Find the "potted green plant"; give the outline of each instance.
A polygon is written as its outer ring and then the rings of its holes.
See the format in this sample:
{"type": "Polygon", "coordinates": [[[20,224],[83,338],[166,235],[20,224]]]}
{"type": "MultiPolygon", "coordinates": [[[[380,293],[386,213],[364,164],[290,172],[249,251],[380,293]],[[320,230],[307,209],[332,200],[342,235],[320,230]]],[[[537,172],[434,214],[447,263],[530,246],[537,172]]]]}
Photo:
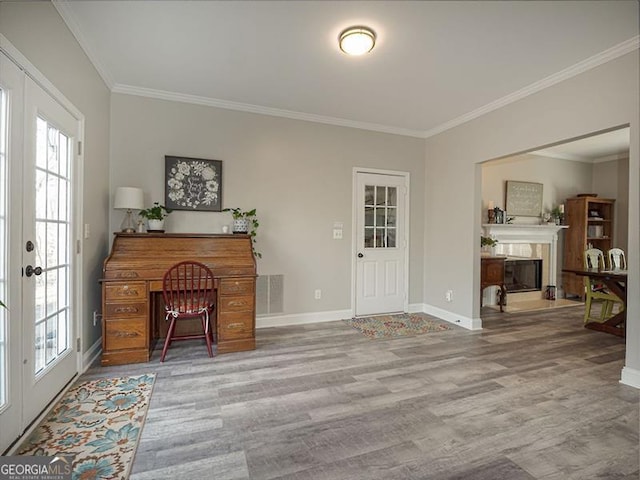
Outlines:
{"type": "Polygon", "coordinates": [[[257,252],[255,248],[256,240],[256,233],[259,223],[256,214],[256,209],[246,210],[246,211],[236,207],[237,208],[226,208],[221,211],[227,212],[231,212],[234,221],[232,230],[234,234],[247,234],[251,237],[253,253],[256,257],[260,258],[262,257],[261,253],[257,252]]]}
{"type": "Polygon", "coordinates": [[[564,210],[562,205],[558,205],[558,206],[553,207],[550,212],[551,219],[552,218],[553,218],[556,225],[561,225],[564,214],[564,210]]]}
{"type": "Polygon", "coordinates": [[[147,219],[148,223],[148,231],[163,231],[164,223],[164,219],[168,214],[172,212],[172,209],[169,209],[163,205],[159,204],[159,202],[154,202],[153,206],[149,208],[141,210],[139,213],[140,216],[147,219]]]}
{"type": "Polygon", "coordinates": [[[496,244],[497,246],[498,240],[490,236],[486,236],[482,235],[481,238],[481,249],[483,254],[490,255],[493,251],[496,244]]]}

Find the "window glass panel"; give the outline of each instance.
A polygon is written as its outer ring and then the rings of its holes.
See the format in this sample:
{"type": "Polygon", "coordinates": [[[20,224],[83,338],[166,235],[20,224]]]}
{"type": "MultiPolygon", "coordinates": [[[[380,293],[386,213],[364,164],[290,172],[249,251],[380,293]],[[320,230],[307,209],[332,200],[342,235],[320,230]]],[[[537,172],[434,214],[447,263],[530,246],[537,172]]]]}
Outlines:
{"type": "Polygon", "coordinates": [[[57,349],[57,353],[59,354],[66,350],[68,345],[67,322],[67,310],[62,310],[58,316],[58,335],[57,342],[58,340],[57,349]]]}
{"type": "Polygon", "coordinates": [[[43,272],[41,276],[46,276],[46,306],[47,316],[53,315],[58,309],[58,287],[57,283],[58,279],[58,273],[57,269],[49,270],[50,271],[43,272]]]}
{"type": "Polygon", "coordinates": [[[47,230],[47,234],[46,255],[47,255],[46,266],[48,268],[52,268],[58,264],[58,245],[57,241],[58,237],[58,229],[55,224],[50,226],[47,230]]]}
{"type": "Polygon", "coordinates": [[[46,324],[46,350],[45,363],[48,364],[57,357],[57,314],[51,318],[47,319],[46,324]]]}
{"type": "Polygon", "coordinates": [[[68,181],[61,178],[59,182],[59,214],[58,218],[62,221],[67,221],[69,212],[68,203],[67,193],[68,181]]]}
{"type": "Polygon", "coordinates": [[[395,187],[388,187],[388,192],[387,205],[390,206],[397,206],[397,188],[395,187]]]}
{"type": "Polygon", "coordinates": [[[58,189],[59,177],[55,176],[51,174],[47,174],[47,181],[48,183],[47,187],[48,189],[46,193],[47,201],[47,219],[53,220],[57,220],[59,217],[58,206],[59,202],[58,193],[58,189]]]}
{"type": "Polygon", "coordinates": [[[365,212],[364,225],[367,226],[374,226],[374,208],[372,207],[365,207],[365,212]]]}
{"type": "Polygon", "coordinates": [[[45,184],[47,176],[45,172],[37,169],[35,173],[36,183],[36,218],[41,219],[46,218],[47,212],[47,201],[45,193],[45,184]]]}
{"type": "Polygon", "coordinates": [[[45,322],[40,322],[42,323],[37,324],[35,330],[35,371],[36,373],[42,370],[45,366],[45,353],[46,343],[45,322]]]}
{"type": "Polygon", "coordinates": [[[364,247],[367,248],[373,248],[374,246],[374,229],[372,228],[365,228],[364,235],[364,247]]]}
{"type": "Polygon", "coordinates": [[[35,230],[35,251],[34,249],[35,256],[35,262],[36,266],[40,266],[43,268],[47,268],[46,261],[46,251],[42,250],[46,248],[46,235],[47,223],[43,221],[36,221],[35,230]]]}
{"type": "Polygon", "coordinates": [[[37,322],[43,320],[46,314],[45,309],[46,292],[45,285],[45,273],[35,277],[35,297],[36,301],[35,306],[35,321],[37,322]]]}
{"type": "Polygon", "coordinates": [[[67,239],[67,234],[68,224],[59,224],[58,227],[58,249],[57,247],[58,253],[58,265],[63,265],[67,264],[67,248],[65,248],[66,243],[67,239]]]}
{"type": "Polygon", "coordinates": [[[396,232],[395,228],[391,228],[387,229],[387,247],[390,248],[395,248],[396,246],[396,232]]]}
{"type": "Polygon", "coordinates": [[[380,227],[385,225],[385,208],[383,207],[376,207],[376,226],[380,227]]]}
{"type": "Polygon", "coordinates": [[[59,172],[62,177],[68,176],[69,164],[69,160],[70,158],[68,154],[69,146],[69,138],[60,132],[59,147],[60,152],[59,161],[59,172]]]}
{"type": "Polygon", "coordinates": [[[382,186],[377,186],[376,189],[376,205],[380,205],[384,206],[386,203],[386,187],[382,186]]]}
{"type": "Polygon", "coordinates": [[[58,141],[59,141],[58,130],[53,127],[49,127],[48,130],[47,146],[48,148],[48,167],[47,167],[50,172],[58,173],[59,171],[58,167],[59,159],[58,154],[59,156],[58,141]]]}
{"type": "Polygon", "coordinates": [[[385,229],[383,228],[376,228],[375,233],[376,238],[375,240],[375,244],[376,248],[380,248],[384,247],[384,237],[385,229]]]}
{"type": "Polygon", "coordinates": [[[387,211],[387,220],[386,225],[389,226],[396,226],[396,217],[397,209],[395,208],[389,208],[387,211]]]}
{"type": "Polygon", "coordinates": [[[367,205],[373,205],[374,203],[374,193],[375,187],[370,185],[366,185],[365,187],[365,191],[364,204],[367,205]]]}

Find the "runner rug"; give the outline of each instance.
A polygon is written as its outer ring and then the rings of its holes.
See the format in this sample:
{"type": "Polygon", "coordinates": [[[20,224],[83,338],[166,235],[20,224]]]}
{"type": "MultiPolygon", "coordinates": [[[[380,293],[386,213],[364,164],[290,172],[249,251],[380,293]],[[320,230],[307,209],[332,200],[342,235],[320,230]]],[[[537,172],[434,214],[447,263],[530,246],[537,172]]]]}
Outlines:
{"type": "Polygon", "coordinates": [[[372,339],[387,338],[418,335],[430,332],[436,332],[450,330],[449,326],[430,317],[422,313],[409,314],[385,315],[354,318],[344,320],[347,324],[359,331],[367,337],[372,339]]]}
{"type": "Polygon", "coordinates": [[[18,451],[19,455],[53,456],[58,455],[73,455],[73,479],[124,479],[128,478],[144,423],[156,374],[148,374],[139,376],[93,380],[81,383],[71,388],[64,396],[18,451]]]}

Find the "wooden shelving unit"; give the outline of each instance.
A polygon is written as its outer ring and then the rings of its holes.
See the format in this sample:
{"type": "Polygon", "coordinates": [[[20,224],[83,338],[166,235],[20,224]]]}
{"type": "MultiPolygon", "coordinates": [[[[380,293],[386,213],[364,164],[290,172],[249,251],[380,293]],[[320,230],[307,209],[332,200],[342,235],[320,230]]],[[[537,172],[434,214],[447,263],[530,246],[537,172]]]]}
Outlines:
{"type": "MultiPolygon", "coordinates": [[[[564,252],[564,268],[578,269],[584,267],[584,251],[591,247],[600,249],[606,254],[609,249],[613,247],[613,236],[614,228],[613,221],[615,200],[587,196],[567,199],[565,203],[565,222],[569,227],[565,233],[564,252]]],[[[582,278],[573,274],[563,273],[563,285],[566,295],[584,297],[584,286],[582,278]]]]}

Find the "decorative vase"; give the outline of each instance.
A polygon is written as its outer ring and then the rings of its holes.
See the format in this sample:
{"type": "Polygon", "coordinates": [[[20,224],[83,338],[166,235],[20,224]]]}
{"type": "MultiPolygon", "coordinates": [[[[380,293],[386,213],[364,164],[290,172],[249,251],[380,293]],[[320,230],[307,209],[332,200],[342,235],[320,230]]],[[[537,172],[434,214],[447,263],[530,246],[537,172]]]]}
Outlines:
{"type": "Polygon", "coordinates": [[[249,219],[242,217],[244,218],[240,218],[234,219],[233,224],[233,233],[239,233],[246,234],[249,230],[249,219]]]}
{"type": "Polygon", "coordinates": [[[163,231],[164,227],[164,220],[165,219],[161,220],[148,219],[148,231],[163,231]]]}

